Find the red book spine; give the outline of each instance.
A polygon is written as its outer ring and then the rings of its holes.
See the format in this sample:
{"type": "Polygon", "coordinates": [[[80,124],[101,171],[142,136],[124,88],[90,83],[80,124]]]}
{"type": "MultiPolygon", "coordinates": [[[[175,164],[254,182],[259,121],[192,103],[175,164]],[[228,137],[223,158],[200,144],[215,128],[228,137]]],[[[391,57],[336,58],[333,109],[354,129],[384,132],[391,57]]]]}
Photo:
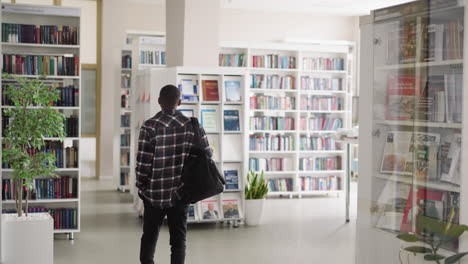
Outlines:
{"type": "Polygon", "coordinates": [[[80,65],[79,61],[79,57],[75,57],[74,60],[75,58],[74,62],[75,60],[75,76],[79,76],[80,75],[79,70],[80,65]]]}

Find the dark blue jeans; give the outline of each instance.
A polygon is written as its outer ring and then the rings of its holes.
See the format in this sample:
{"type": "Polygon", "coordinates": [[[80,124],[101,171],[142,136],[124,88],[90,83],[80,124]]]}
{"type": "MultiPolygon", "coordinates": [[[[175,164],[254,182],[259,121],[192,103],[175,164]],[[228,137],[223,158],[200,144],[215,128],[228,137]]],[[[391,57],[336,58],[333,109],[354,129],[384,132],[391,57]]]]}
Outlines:
{"type": "Polygon", "coordinates": [[[175,206],[170,208],[164,209],[156,208],[144,200],[144,215],[143,234],[141,239],[140,256],[140,260],[141,264],[154,264],[154,256],[157,242],[159,235],[160,229],[166,215],[168,223],[170,235],[171,255],[171,264],[184,264],[185,260],[186,242],[187,220],[188,204],[181,201],[177,202],[175,206]]]}

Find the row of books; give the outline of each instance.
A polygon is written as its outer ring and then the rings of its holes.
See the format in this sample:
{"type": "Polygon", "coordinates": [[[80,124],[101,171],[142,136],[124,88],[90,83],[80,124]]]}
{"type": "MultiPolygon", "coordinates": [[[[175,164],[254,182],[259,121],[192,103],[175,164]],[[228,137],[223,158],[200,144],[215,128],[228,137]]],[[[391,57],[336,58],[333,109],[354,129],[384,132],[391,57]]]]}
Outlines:
{"type": "Polygon", "coordinates": [[[292,117],[282,117],[262,116],[257,116],[253,117],[250,117],[250,129],[253,130],[294,130],[295,128],[295,119],[292,117]]]}
{"type": "Polygon", "coordinates": [[[282,56],[274,54],[271,54],[267,55],[256,55],[252,56],[252,67],[257,68],[265,68],[286,69],[296,69],[296,57],[292,56],[282,56]]]}
{"type": "Polygon", "coordinates": [[[79,121],[78,117],[74,116],[70,116],[65,119],[65,124],[64,128],[66,137],[79,137],[79,121]]]}
{"type": "Polygon", "coordinates": [[[305,70],[316,71],[343,71],[345,67],[345,59],[343,58],[338,57],[334,58],[320,57],[305,57],[307,58],[303,58],[303,69],[305,70]]]}
{"type": "Polygon", "coordinates": [[[125,186],[129,185],[129,173],[127,172],[121,172],[120,175],[120,184],[121,186],[125,186]]]}
{"type": "Polygon", "coordinates": [[[125,69],[129,69],[132,68],[132,56],[130,55],[124,55],[122,56],[121,67],[125,69]]]}
{"type": "Polygon", "coordinates": [[[65,167],[68,168],[78,168],[79,164],[78,163],[78,148],[74,146],[72,147],[66,147],[65,150],[65,167]]]}
{"type": "Polygon", "coordinates": [[[245,67],[246,63],[245,60],[246,62],[245,54],[220,54],[219,57],[219,66],[230,67],[245,67]]]}
{"type": "MultiPolygon", "coordinates": [[[[46,141],[45,146],[41,151],[45,153],[50,153],[54,155],[56,159],[55,164],[56,168],[78,168],[78,148],[73,146],[74,147],[66,147],[64,150],[62,143],[58,141],[46,141]]],[[[29,150],[30,155],[33,155],[40,150],[34,149],[29,150]]],[[[3,168],[7,169],[11,168],[10,164],[4,163],[2,163],[3,168]]]]}
{"type": "Polygon", "coordinates": [[[333,118],[324,116],[320,117],[315,116],[313,117],[300,117],[300,129],[303,130],[307,130],[328,131],[334,131],[338,129],[343,127],[343,123],[341,118],[333,118]]]}
{"type": "Polygon", "coordinates": [[[127,73],[122,73],[121,76],[121,88],[127,88],[125,89],[131,88],[131,74],[127,73]]]}
{"type": "MultiPolygon", "coordinates": [[[[199,102],[198,84],[198,80],[188,79],[182,79],[179,84],[178,87],[181,92],[183,102],[199,102]]],[[[241,85],[240,81],[234,80],[228,80],[224,82],[225,94],[225,100],[228,102],[239,102],[242,100],[241,91],[241,85]]],[[[219,91],[218,80],[202,80],[203,96],[203,101],[220,101],[219,91]]]]}
{"type": "Polygon", "coordinates": [[[299,149],[302,151],[312,151],[333,150],[340,150],[342,149],[341,144],[336,141],[333,137],[329,136],[311,136],[301,135],[299,139],[299,149]]]}
{"type": "Polygon", "coordinates": [[[301,78],[301,89],[304,90],[326,91],[342,91],[343,89],[343,79],[341,78],[322,78],[316,77],[304,76],[302,77],[301,78]]]}
{"type": "Polygon", "coordinates": [[[188,212],[188,221],[210,221],[224,219],[237,219],[242,216],[241,212],[240,199],[225,199],[221,200],[222,210],[220,212],[219,201],[216,199],[211,198],[201,201],[199,204],[189,205],[188,212]]]}
{"type": "MultiPolygon", "coordinates": [[[[56,179],[34,179],[33,184],[32,191],[30,194],[30,199],[34,200],[45,199],[64,199],[77,198],[78,190],[78,178],[72,178],[69,176],[63,176],[56,179]]],[[[2,200],[12,200],[16,199],[17,195],[17,182],[10,179],[3,179],[2,182],[2,200]]],[[[24,199],[26,194],[24,189],[23,193],[24,199]]]]}
{"type": "Polygon", "coordinates": [[[125,147],[129,147],[130,145],[130,143],[131,139],[130,134],[126,133],[125,134],[121,134],[120,137],[120,146],[125,147]]]}
{"type": "Polygon", "coordinates": [[[295,97],[283,96],[274,96],[262,95],[259,95],[255,96],[251,96],[250,99],[250,109],[274,110],[292,110],[296,109],[296,99],[295,97]]]}
{"type": "Polygon", "coordinates": [[[165,65],[166,63],[166,53],[165,51],[151,50],[144,50],[140,51],[140,63],[143,64],[161,65],[165,65]]]}
{"type": "Polygon", "coordinates": [[[56,25],[40,25],[22,24],[2,23],[2,42],[13,43],[24,43],[41,44],[64,45],[78,45],[78,27],[74,26],[56,25]]]}
{"type": "Polygon", "coordinates": [[[130,115],[128,114],[123,114],[125,115],[121,115],[121,127],[130,127],[130,115]]]}
{"type": "Polygon", "coordinates": [[[301,191],[332,191],[341,190],[343,189],[343,185],[342,178],[337,176],[331,175],[333,176],[316,177],[308,176],[304,176],[300,177],[300,185],[301,191]]]}
{"type": "Polygon", "coordinates": [[[255,171],[290,171],[294,170],[294,160],[291,158],[249,158],[249,169],[255,171]]]}
{"type": "Polygon", "coordinates": [[[418,82],[422,82],[421,78],[413,75],[403,75],[397,76],[389,75],[387,80],[386,117],[387,120],[417,120],[434,122],[461,123],[462,119],[462,109],[463,103],[462,99],[463,75],[460,73],[448,73],[450,74],[428,76],[422,89],[420,90],[416,89],[418,82]]]}
{"type": "Polygon", "coordinates": [[[70,76],[79,76],[80,66],[79,57],[75,56],[70,57],[66,56],[54,56],[32,55],[25,55],[3,54],[3,72],[5,73],[23,75],[47,75],[70,76]]]}
{"type": "Polygon", "coordinates": [[[341,170],[342,166],[341,165],[342,160],[341,156],[338,156],[334,157],[319,157],[311,158],[313,157],[304,158],[300,158],[299,161],[299,170],[304,171],[313,171],[334,170],[341,170]]]}
{"type": "Polygon", "coordinates": [[[121,108],[125,108],[126,109],[130,108],[130,91],[128,90],[122,90],[121,93],[121,108]]]}
{"type": "MultiPolygon", "coordinates": [[[[53,225],[55,230],[59,230],[64,229],[66,230],[77,229],[78,225],[78,209],[74,208],[54,208],[34,207],[30,207],[28,211],[31,213],[49,213],[54,221],[53,225]]],[[[4,214],[11,214],[16,213],[16,209],[11,209],[7,210],[5,209],[1,211],[4,214]]]]}
{"type": "Polygon", "coordinates": [[[275,75],[266,75],[255,74],[251,75],[251,88],[268,89],[278,89],[291,90],[295,89],[295,80],[296,80],[295,76],[289,75],[285,76],[275,75]]]}
{"type": "MultiPolygon", "coordinates": [[[[58,101],[49,103],[51,106],[70,107],[74,107],[79,105],[79,89],[77,88],[72,85],[64,87],[57,87],[59,86],[54,87],[59,93],[59,97],[58,101]]],[[[3,92],[2,95],[2,104],[7,106],[11,106],[14,104],[13,103],[9,96],[3,92]]],[[[5,91],[6,87],[10,84],[2,85],[2,90],[5,91]]]]}
{"type": "Polygon", "coordinates": [[[290,135],[276,135],[265,133],[265,135],[251,135],[249,138],[249,150],[254,151],[293,151],[295,147],[295,143],[294,136],[290,135]]]}
{"type": "Polygon", "coordinates": [[[314,95],[310,96],[301,96],[300,100],[301,110],[305,110],[326,111],[336,111],[343,110],[343,101],[342,97],[336,96],[317,96],[314,95]]]}
{"type": "Polygon", "coordinates": [[[129,166],[130,164],[130,152],[121,152],[120,155],[120,162],[121,166],[129,166]]]}
{"type": "Polygon", "coordinates": [[[268,187],[270,192],[289,192],[294,190],[294,180],[291,178],[279,178],[277,179],[268,179],[267,182],[268,187]]]}

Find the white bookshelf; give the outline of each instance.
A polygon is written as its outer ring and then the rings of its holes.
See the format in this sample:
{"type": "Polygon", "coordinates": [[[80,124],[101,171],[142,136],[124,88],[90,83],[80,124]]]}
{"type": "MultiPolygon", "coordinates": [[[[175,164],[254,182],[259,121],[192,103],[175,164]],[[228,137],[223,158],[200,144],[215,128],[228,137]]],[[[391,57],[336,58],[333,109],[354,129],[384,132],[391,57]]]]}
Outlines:
{"type": "Polygon", "coordinates": [[[197,219],[188,221],[194,223],[217,222],[232,222],[236,223],[243,219],[243,190],[246,167],[246,156],[247,152],[246,143],[248,133],[245,133],[248,125],[245,114],[247,110],[246,100],[247,96],[245,86],[247,83],[245,71],[240,69],[202,68],[176,67],[175,68],[157,69],[146,70],[141,75],[142,86],[151,87],[156,88],[151,90],[151,116],[160,109],[157,100],[160,89],[168,83],[177,85],[180,84],[182,79],[191,79],[198,82],[198,88],[199,102],[184,102],[177,109],[189,109],[193,110],[194,115],[201,123],[201,111],[207,109],[212,109],[216,110],[216,116],[217,130],[211,132],[207,131],[207,135],[211,146],[214,150],[213,159],[223,175],[225,170],[237,170],[238,174],[238,189],[227,190],[219,195],[206,200],[214,200],[219,210],[220,218],[215,220],[203,220],[203,215],[201,202],[194,205],[197,219]],[[203,97],[202,80],[218,80],[218,92],[220,101],[204,101],[203,97]],[[240,81],[241,102],[227,102],[225,99],[225,81],[240,81]],[[239,115],[240,131],[226,131],[224,128],[224,110],[239,110],[239,115]],[[240,218],[223,218],[222,211],[223,200],[235,200],[239,202],[238,207],[240,211],[240,218]]]}
{"type": "MultiPolygon", "coordinates": [[[[20,43],[2,42],[2,54],[25,55],[42,55],[65,56],[71,55],[80,57],[80,9],[74,8],[69,8],[45,6],[7,4],[2,3],[1,19],[2,23],[20,24],[53,25],[75,26],[78,30],[78,45],[42,44],[20,43]]],[[[77,168],[66,168],[65,151],[67,147],[76,147],[80,152],[80,137],[81,127],[80,123],[81,113],[81,78],[79,74],[78,76],[45,76],[45,84],[56,84],[61,87],[71,85],[78,89],[79,94],[78,101],[76,106],[58,106],[52,108],[63,113],[67,117],[72,116],[78,118],[78,134],[72,137],[66,137],[64,141],[60,146],[63,153],[63,168],[58,168],[56,172],[60,178],[67,176],[71,179],[76,179],[76,197],[63,199],[39,199],[30,201],[31,207],[39,207],[49,209],[59,209],[63,208],[76,210],[76,226],[71,229],[55,229],[53,233],[65,233],[69,235],[69,239],[74,239],[74,233],[79,232],[81,227],[80,220],[81,206],[80,197],[81,187],[80,178],[81,174],[80,155],[78,155],[77,168]]],[[[2,209],[7,210],[14,209],[14,200],[2,200],[2,209]]],[[[2,180],[12,179],[13,169],[2,169],[2,180]]],[[[15,75],[30,78],[36,78],[41,76],[35,75],[15,75]]],[[[48,142],[53,141],[57,142],[59,138],[44,138],[48,142]]],[[[14,80],[3,80],[3,84],[12,83],[14,80]]],[[[9,106],[5,106],[2,101],[2,109],[10,108],[9,106]]],[[[37,179],[45,179],[42,177],[37,177],[37,179]]],[[[79,65],[79,70],[81,74],[81,68],[79,65]]]]}
{"type": "MultiPolygon", "coordinates": [[[[221,46],[220,54],[243,54],[245,61],[243,67],[230,67],[222,66],[223,69],[229,69],[236,68],[245,70],[247,81],[247,93],[246,100],[251,96],[268,95],[272,96],[291,97],[295,98],[295,107],[287,110],[275,109],[249,109],[250,105],[248,100],[246,117],[259,116],[293,117],[295,121],[295,126],[293,130],[255,130],[247,128],[250,135],[291,135],[294,139],[293,150],[281,151],[265,151],[247,150],[245,162],[247,163],[245,174],[248,170],[249,158],[293,158],[293,170],[283,171],[265,171],[265,179],[286,178],[293,179],[293,187],[286,191],[270,191],[269,196],[283,196],[292,198],[293,196],[335,194],[341,193],[344,188],[346,179],[345,175],[346,157],[343,145],[341,150],[316,150],[310,151],[300,150],[299,141],[301,135],[327,135],[331,137],[337,132],[333,130],[301,130],[299,126],[299,117],[326,116],[341,118],[343,122],[343,128],[350,128],[352,124],[351,114],[352,104],[352,94],[354,82],[350,79],[354,76],[353,61],[355,54],[355,44],[351,42],[324,42],[319,45],[301,45],[286,43],[262,43],[248,44],[240,42],[223,42],[221,46]],[[332,157],[341,156],[341,169],[326,171],[299,171],[299,159],[304,157],[332,157]],[[317,110],[302,110],[300,99],[305,96],[333,96],[342,98],[342,109],[338,110],[321,109],[317,110]],[[327,175],[333,175],[341,179],[341,190],[301,190],[301,176],[322,177],[327,175]],[[336,57],[343,58],[344,64],[343,70],[313,70],[303,67],[303,59],[308,57],[336,57]],[[273,54],[286,57],[295,57],[296,65],[292,68],[276,68],[254,67],[254,56],[259,56],[273,54]],[[325,79],[336,78],[342,79],[341,90],[303,90],[301,77],[321,78],[325,79]],[[284,89],[289,87],[266,86],[266,76],[274,76],[284,77],[289,76],[294,77],[294,89],[284,89]],[[264,85],[254,89],[252,75],[259,75],[264,76],[264,85]]],[[[247,143],[246,148],[249,148],[249,135],[246,135],[247,143]]]]}
{"type": "Polygon", "coordinates": [[[164,33],[152,32],[127,32],[127,39],[122,49],[122,56],[128,55],[132,58],[131,67],[121,67],[120,74],[129,79],[129,85],[125,86],[121,80],[120,85],[121,94],[128,93],[128,106],[123,108],[121,104],[120,115],[129,117],[129,124],[125,126],[120,124],[121,131],[120,135],[128,136],[127,142],[120,141],[119,148],[120,157],[123,155],[128,155],[128,163],[122,164],[120,158],[117,165],[119,169],[116,178],[117,189],[123,192],[128,191],[133,193],[134,183],[135,156],[140,125],[150,101],[149,90],[147,87],[141,87],[137,85],[137,80],[139,72],[146,69],[157,68],[164,68],[165,66],[161,61],[161,54],[165,52],[165,44],[164,33]],[[150,58],[149,56],[143,57],[145,55],[154,55],[150,58]]]}

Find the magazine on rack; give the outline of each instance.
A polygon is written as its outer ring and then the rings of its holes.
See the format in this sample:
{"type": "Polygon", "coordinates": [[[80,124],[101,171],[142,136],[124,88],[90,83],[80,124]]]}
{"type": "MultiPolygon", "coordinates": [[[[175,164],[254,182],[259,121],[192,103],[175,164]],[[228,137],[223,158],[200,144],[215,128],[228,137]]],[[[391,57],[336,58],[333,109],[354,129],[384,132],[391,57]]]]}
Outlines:
{"type": "Polygon", "coordinates": [[[454,135],[450,135],[445,137],[441,144],[440,155],[439,154],[440,166],[440,180],[446,182],[458,185],[460,184],[460,169],[461,147],[461,134],[456,134],[454,135]]]}

